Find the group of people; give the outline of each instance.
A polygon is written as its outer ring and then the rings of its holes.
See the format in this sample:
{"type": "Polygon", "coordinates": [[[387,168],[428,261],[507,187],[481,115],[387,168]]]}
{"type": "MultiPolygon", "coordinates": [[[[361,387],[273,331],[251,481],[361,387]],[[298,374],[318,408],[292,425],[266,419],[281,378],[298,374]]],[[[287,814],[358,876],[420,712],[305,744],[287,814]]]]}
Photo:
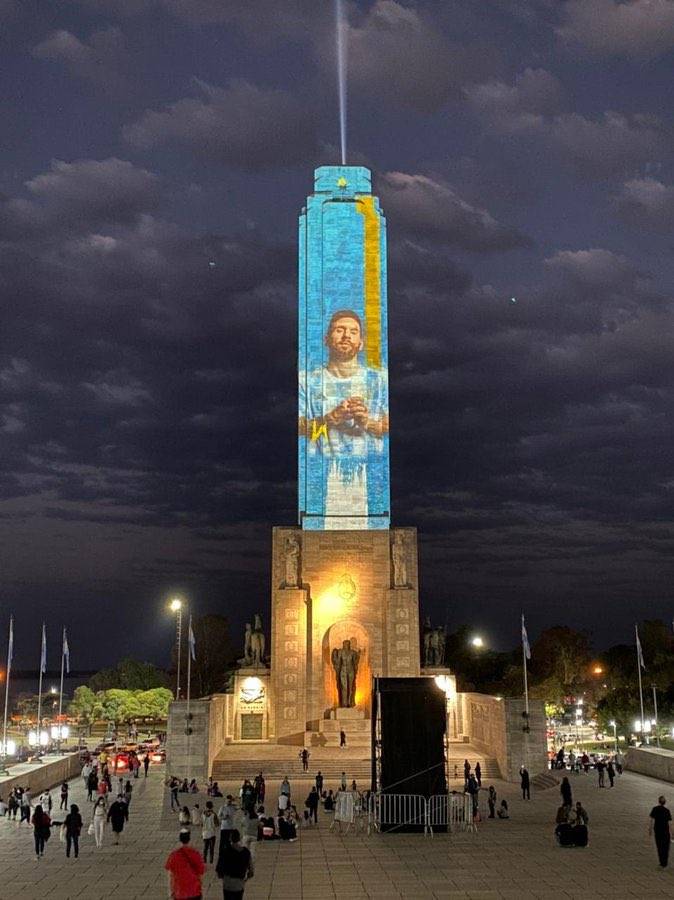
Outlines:
{"type": "Polygon", "coordinates": [[[624,755],[618,748],[614,754],[602,754],[582,752],[578,753],[572,749],[567,753],[563,745],[554,755],[550,763],[553,769],[569,770],[575,774],[583,773],[588,775],[592,767],[597,771],[599,787],[605,787],[605,778],[608,774],[610,787],[614,786],[615,775],[622,775],[624,762],[624,755]]]}
{"type": "MultiPolygon", "coordinates": [[[[479,820],[479,793],[482,788],[482,776],[481,763],[477,761],[473,770],[469,759],[464,759],[464,793],[469,794],[472,802],[473,821],[479,820]]],[[[509,819],[509,810],[507,800],[503,799],[497,809],[498,798],[494,785],[490,785],[488,789],[487,800],[489,811],[488,818],[509,819]]],[[[526,793],[529,793],[528,771],[522,770],[527,774],[522,784],[524,797],[526,782],[526,793]]],[[[457,775],[457,766],[455,766],[455,778],[457,775]]],[[[524,778],[521,771],[520,775],[524,778]]]]}

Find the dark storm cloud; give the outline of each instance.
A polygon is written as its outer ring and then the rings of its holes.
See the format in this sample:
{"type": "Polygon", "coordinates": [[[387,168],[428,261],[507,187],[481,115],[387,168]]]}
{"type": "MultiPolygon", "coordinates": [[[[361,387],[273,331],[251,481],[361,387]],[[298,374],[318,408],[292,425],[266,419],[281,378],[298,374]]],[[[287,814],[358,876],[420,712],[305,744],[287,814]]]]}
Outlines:
{"type": "Polygon", "coordinates": [[[98,224],[117,222],[127,223],[136,219],[141,212],[154,209],[159,202],[160,182],[157,175],[126,161],[114,157],[102,161],[86,159],[69,163],[57,160],[53,161],[50,170],[27,181],[26,188],[32,199],[21,197],[0,200],[0,233],[10,240],[21,234],[38,233],[56,227],[56,233],[68,228],[80,231],[98,224]]]}
{"type": "Polygon", "coordinates": [[[443,243],[477,251],[502,251],[529,244],[527,238],[515,229],[499,224],[487,210],[474,206],[459,196],[452,186],[424,175],[399,172],[389,172],[381,176],[378,183],[379,191],[388,216],[392,216],[397,224],[398,231],[413,236],[433,239],[443,243]]]}
{"type": "Polygon", "coordinates": [[[630,224],[650,230],[670,233],[674,225],[674,187],[653,178],[638,178],[625,182],[615,198],[615,204],[621,218],[630,224]]]}
{"type": "Polygon", "coordinates": [[[670,0],[582,0],[569,0],[562,6],[562,23],[556,31],[562,39],[582,47],[591,53],[601,56],[619,55],[640,58],[651,58],[670,51],[674,48],[674,2],[670,0]]]}
{"type": "Polygon", "coordinates": [[[316,156],[318,151],[315,126],[309,111],[300,101],[285,91],[262,88],[242,80],[233,80],[225,89],[199,82],[200,97],[182,99],[159,111],[148,110],[137,122],[126,127],[124,133],[129,143],[146,150],[165,143],[177,143],[210,162],[253,170],[298,164],[316,156]]]}
{"type": "MultiPolygon", "coordinates": [[[[96,602],[97,628],[117,630],[120,614],[138,623],[114,652],[155,653],[156,611],[169,590],[182,589],[200,610],[232,611],[239,618],[267,603],[270,524],[296,521],[296,215],[311,184],[311,165],[333,160],[335,88],[333,4],[159,0],[82,0],[34,21],[29,6],[19,9],[23,32],[5,46],[10,88],[6,96],[7,132],[13,140],[0,176],[0,541],[5,595],[40,617],[56,607],[82,627],[82,640],[100,657],[80,610],[96,602]],[[133,85],[118,78],[130,59],[136,74],[133,85]]],[[[370,165],[388,223],[393,507],[394,520],[420,527],[425,610],[507,626],[525,605],[538,610],[542,627],[563,608],[578,625],[593,625],[598,603],[612,610],[605,634],[646,606],[671,599],[674,384],[671,242],[671,110],[656,56],[666,50],[668,4],[652,4],[659,31],[643,16],[644,4],[398,2],[350,3],[350,161],[370,165]],[[582,22],[587,8],[607,15],[605,34],[582,22]],[[627,14],[634,42],[627,47],[620,25],[627,14]]]]}
{"type": "Polygon", "coordinates": [[[559,111],[565,95],[558,79],[545,70],[527,70],[515,77],[513,85],[495,79],[463,89],[468,102],[487,130],[497,135],[509,134],[527,141],[536,140],[561,161],[571,165],[584,176],[610,177],[635,171],[654,160],[670,155],[670,125],[652,114],[626,113],[610,109],[592,117],[575,112],[559,111]]]}
{"type": "Polygon", "coordinates": [[[110,90],[120,88],[122,84],[125,59],[125,40],[121,29],[116,26],[109,26],[102,29],[94,31],[82,40],[67,30],[55,31],[33,48],[32,53],[38,59],[61,63],[74,75],[110,90]]]}

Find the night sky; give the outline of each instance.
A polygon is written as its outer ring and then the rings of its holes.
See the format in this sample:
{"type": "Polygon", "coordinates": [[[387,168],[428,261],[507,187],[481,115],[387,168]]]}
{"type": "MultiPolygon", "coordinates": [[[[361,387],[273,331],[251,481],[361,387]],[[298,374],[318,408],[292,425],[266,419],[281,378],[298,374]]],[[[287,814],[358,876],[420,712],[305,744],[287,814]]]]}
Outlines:
{"type": "MultiPolygon", "coordinates": [[[[268,620],[271,525],[296,522],[296,226],[316,165],[339,162],[333,4],[326,0],[0,0],[2,161],[0,175],[0,628],[16,612],[16,667],[38,666],[41,617],[50,629],[50,667],[58,662],[56,632],[67,623],[74,667],[110,664],[126,653],[167,664],[173,624],[164,601],[179,589],[197,613],[222,612],[238,631],[256,609],[268,620]]],[[[422,612],[451,628],[472,621],[496,647],[516,645],[520,610],[525,610],[530,637],[559,622],[593,629],[597,647],[629,639],[633,620],[674,612],[674,330],[672,317],[674,152],[671,106],[674,41],[674,0],[380,0],[349,3],[349,163],[370,165],[389,227],[393,522],[420,530],[422,612]]]]}

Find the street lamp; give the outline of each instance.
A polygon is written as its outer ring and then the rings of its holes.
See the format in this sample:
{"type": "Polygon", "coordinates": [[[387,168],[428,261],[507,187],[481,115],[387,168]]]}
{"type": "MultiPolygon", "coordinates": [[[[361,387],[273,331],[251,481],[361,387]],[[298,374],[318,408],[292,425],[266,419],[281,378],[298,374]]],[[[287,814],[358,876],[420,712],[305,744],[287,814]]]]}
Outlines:
{"type": "Polygon", "coordinates": [[[484,641],[482,637],[478,635],[473,637],[470,642],[471,646],[477,649],[482,649],[484,646],[484,641]]]}
{"type": "Polygon", "coordinates": [[[617,753],[618,749],[617,734],[617,725],[615,721],[611,720],[609,723],[610,727],[612,727],[614,731],[614,738],[615,752],[617,753]]]}
{"type": "Polygon", "coordinates": [[[180,676],[181,654],[182,609],[183,605],[181,598],[173,598],[170,602],[170,610],[176,614],[176,633],[177,655],[177,670],[176,693],[176,700],[180,699],[180,676]]]}

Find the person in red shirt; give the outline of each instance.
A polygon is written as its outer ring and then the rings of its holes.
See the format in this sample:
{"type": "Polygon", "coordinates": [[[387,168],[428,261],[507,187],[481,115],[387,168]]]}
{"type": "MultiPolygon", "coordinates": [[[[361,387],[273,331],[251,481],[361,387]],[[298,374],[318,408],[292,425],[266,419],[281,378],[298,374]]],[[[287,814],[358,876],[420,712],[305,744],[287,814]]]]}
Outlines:
{"type": "Polygon", "coordinates": [[[198,900],[202,897],[201,878],[205,871],[205,865],[201,855],[198,851],[189,846],[190,838],[190,831],[182,831],[179,836],[180,846],[169,855],[164,867],[168,871],[170,895],[173,900],[198,900]]]}

